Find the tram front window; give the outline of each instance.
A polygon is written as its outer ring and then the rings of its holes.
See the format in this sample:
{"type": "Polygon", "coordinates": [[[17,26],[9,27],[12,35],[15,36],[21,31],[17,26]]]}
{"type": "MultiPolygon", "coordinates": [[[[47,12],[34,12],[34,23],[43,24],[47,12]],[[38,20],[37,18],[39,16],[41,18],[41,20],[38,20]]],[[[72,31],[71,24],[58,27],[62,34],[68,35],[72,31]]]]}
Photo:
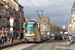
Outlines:
{"type": "Polygon", "coordinates": [[[37,25],[33,24],[29,24],[25,26],[25,30],[26,34],[31,34],[35,33],[35,26],[37,25]]]}

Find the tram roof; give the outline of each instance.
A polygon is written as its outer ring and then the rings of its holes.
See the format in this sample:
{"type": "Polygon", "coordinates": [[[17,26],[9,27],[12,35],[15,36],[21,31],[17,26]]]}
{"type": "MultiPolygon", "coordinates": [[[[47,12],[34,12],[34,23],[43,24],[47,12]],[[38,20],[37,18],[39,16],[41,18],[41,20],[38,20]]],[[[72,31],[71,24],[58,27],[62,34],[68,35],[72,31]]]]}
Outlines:
{"type": "Polygon", "coordinates": [[[29,21],[33,22],[37,22],[34,20],[29,20],[25,22],[31,22],[29,21]]]}
{"type": "Polygon", "coordinates": [[[44,24],[48,26],[48,27],[50,26],[46,23],[42,21],[35,19],[37,20],[29,20],[25,22],[31,22],[29,21],[34,22],[39,22],[44,24]]]}

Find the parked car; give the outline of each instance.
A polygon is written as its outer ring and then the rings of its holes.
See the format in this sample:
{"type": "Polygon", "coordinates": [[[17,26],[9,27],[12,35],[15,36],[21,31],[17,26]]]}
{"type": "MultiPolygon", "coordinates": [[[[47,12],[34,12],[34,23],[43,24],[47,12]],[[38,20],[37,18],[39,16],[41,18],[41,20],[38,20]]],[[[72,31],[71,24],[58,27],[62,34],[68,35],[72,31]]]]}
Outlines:
{"type": "Polygon", "coordinates": [[[70,39],[70,43],[73,44],[71,43],[75,43],[75,35],[72,35],[70,39]]]}
{"type": "Polygon", "coordinates": [[[64,38],[63,34],[59,33],[58,33],[56,34],[55,35],[55,40],[60,39],[60,40],[64,40],[64,38]]]}
{"type": "Polygon", "coordinates": [[[54,37],[54,33],[51,33],[51,37],[54,37]]]}
{"type": "Polygon", "coordinates": [[[69,42],[72,36],[72,34],[68,34],[68,40],[69,42]]]}

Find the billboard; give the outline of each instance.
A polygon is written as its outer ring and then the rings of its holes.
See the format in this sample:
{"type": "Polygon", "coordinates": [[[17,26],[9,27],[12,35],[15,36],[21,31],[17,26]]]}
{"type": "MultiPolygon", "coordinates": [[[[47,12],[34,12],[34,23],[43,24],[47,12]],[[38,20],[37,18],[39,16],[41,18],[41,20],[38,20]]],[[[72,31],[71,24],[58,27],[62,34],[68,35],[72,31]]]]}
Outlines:
{"type": "Polygon", "coordinates": [[[73,29],[71,28],[73,27],[69,27],[69,30],[73,29]]]}
{"type": "Polygon", "coordinates": [[[13,23],[14,21],[14,17],[10,17],[10,23],[13,23]]]}

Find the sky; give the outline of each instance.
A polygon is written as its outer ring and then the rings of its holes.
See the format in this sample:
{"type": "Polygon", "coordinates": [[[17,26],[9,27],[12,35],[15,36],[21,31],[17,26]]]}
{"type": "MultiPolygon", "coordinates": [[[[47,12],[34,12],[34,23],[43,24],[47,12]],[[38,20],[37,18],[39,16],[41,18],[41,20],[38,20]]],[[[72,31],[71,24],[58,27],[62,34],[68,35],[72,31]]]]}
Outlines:
{"type": "Polygon", "coordinates": [[[38,9],[43,10],[45,10],[43,12],[43,16],[48,16],[50,18],[50,22],[55,24],[56,25],[60,26],[62,29],[64,24],[65,25],[67,29],[68,27],[68,22],[71,18],[71,11],[74,0],[19,0],[19,2],[24,8],[24,13],[25,17],[35,18],[39,18],[36,12],[36,10],[40,10],[38,9]]]}

